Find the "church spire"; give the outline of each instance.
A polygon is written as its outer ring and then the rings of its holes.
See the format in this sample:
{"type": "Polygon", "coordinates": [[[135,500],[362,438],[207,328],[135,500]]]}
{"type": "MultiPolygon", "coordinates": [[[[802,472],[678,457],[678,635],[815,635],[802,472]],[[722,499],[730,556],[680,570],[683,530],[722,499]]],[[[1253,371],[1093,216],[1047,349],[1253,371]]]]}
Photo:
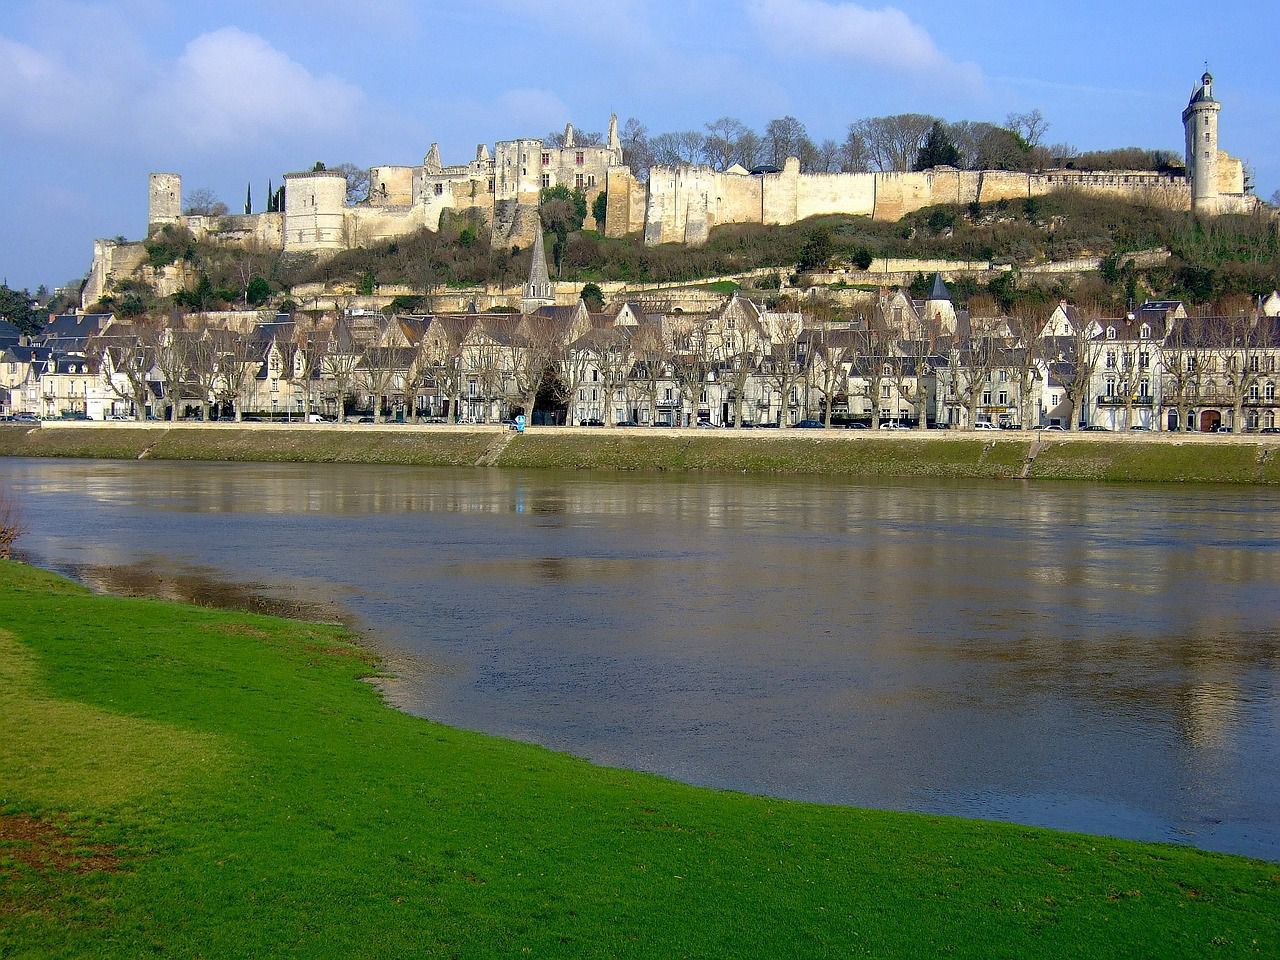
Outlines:
{"type": "Polygon", "coordinates": [[[525,286],[521,305],[522,313],[534,313],[541,307],[555,305],[555,299],[548,273],[542,230],[539,225],[535,232],[528,282],[525,286]]]}

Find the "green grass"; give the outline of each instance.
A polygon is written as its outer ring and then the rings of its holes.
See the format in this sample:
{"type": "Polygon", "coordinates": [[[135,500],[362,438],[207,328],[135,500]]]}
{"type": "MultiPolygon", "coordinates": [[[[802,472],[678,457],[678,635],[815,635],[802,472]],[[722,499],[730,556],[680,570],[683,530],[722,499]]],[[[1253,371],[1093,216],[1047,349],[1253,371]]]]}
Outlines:
{"type": "MultiPolygon", "coordinates": [[[[470,466],[489,462],[498,467],[868,477],[1006,479],[1020,476],[1032,441],[1006,434],[990,439],[936,434],[913,436],[837,431],[705,431],[692,435],[642,429],[573,433],[536,428],[521,436],[495,431],[392,431],[367,429],[205,429],[197,427],[153,428],[40,428],[0,426],[0,456],[136,459],[144,453],[152,459],[263,462],[333,462],[435,466],[470,466]]],[[[1062,434],[1063,440],[1049,439],[1034,461],[1030,479],[1138,482],[1280,483],[1280,464],[1274,445],[1232,440],[1188,444],[1126,436],[1122,441],[1078,440],[1062,434]]]]}
{"type": "Polygon", "coordinates": [[[0,840],[0,957],[728,957],[1248,957],[1280,954],[1280,866],[1194,851],[992,823],[802,804],[700,789],[633,772],[603,768],[531,746],[444,727],[390,710],[361,678],[375,666],[334,628],[160,602],[95,596],[41,571],[0,561],[0,824],[34,816],[65,834],[72,855],[43,866],[23,839],[0,840]],[[111,851],[116,870],[90,870],[92,852],[111,851]]]}
{"type": "Polygon", "coordinates": [[[1270,449],[1247,443],[1179,444],[1159,444],[1124,442],[1105,443],[1082,441],[1066,441],[1047,447],[1036,458],[1031,472],[1032,478],[1136,482],[1239,483],[1276,483],[1280,478],[1260,466],[1260,450],[1270,449]]]}

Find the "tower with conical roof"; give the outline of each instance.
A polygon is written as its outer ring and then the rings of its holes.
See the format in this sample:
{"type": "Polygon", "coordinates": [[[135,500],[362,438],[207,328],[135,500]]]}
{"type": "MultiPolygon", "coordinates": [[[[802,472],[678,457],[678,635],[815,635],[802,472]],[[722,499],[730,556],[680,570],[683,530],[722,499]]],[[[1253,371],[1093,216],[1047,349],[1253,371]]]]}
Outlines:
{"type": "Polygon", "coordinates": [[[521,305],[521,312],[526,314],[535,312],[541,307],[555,305],[555,298],[547,267],[542,231],[540,227],[535,231],[535,235],[528,281],[525,285],[521,305]]]}
{"type": "Polygon", "coordinates": [[[1194,90],[1189,103],[1182,115],[1186,141],[1186,170],[1191,190],[1192,210],[1198,212],[1213,213],[1217,211],[1219,194],[1218,173],[1218,124],[1221,104],[1213,98],[1213,77],[1206,68],[1199,87],[1194,90]]]}
{"type": "Polygon", "coordinates": [[[924,304],[923,319],[930,324],[936,324],[938,334],[951,335],[956,332],[956,311],[949,291],[939,271],[935,276],[930,292],[924,304]]]}

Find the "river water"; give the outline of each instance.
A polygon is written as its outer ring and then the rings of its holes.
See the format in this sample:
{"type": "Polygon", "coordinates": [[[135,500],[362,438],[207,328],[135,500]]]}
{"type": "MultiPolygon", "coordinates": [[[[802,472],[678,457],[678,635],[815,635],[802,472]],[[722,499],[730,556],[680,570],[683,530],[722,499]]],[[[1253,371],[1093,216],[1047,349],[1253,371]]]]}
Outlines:
{"type": "Polygon", "coordinates": [[[528,740],[610,764],[655,771],[690,782],[810,800],[981,817],[1198,846],[1280,860],[1280,494],[1266,489],[994,482],[786,480],[318,465],[185,464],[0,459],[0,483],[20,497],[30,531],[22,545],[31,559],[109,590],[157,590],[223,602],[233,595],[305,614],[347,618],[370,633],[400,676],[390,694],[403,709],[452,724],[528,740]]]}

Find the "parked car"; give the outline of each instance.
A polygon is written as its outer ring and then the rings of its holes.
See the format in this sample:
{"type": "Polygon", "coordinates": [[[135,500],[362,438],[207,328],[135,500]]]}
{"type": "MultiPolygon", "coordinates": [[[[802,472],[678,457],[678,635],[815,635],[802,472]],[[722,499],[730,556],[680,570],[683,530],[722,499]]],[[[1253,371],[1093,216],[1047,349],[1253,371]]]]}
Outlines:
{"type": "Polygon", "coordinates": [[[1130,431],[1149,432],[1150,428],[1139,424],[1135,424],[1130,427],[1130,431]]]}
{"type": "Polygon", "coordinates": [[[993,431],[998,429],[995,424],[988,422],[976,422],[973,426],[974,430],[985,431],[993,431]]]}
{"type": "Polygon", "coordinates": [[[853,421],[855,422],[850,422],[844,425],[845,429],[856,430],[864,430],[869,429],[869,425],[865,423],[853,421]]]}
{"type": "Polygon", "coordinates": [[[1220,434],[1230,434],[1234,432],[1233,428],[1226,426],[1220,426],[1213,431],[1211,431],[1220,434]]]}
{"type": "Polygon", "coordinates": [[[1265,427],[1257,431],[1261,434],[1267,434],[1269,435],[1280,434],[1280,427],[1265,427]]]}
{"type": "Polygon", "coordinates": [[[61,419],[65,421],[87,421],[90,419],[86,412],[78,411],[68,411],[61,414],[60,420],[61,419]]]}
{"type": "Polygon", "coordinates": [[[18,423],[39,423],[40,421],[36,415],[28,412],[21,412],[13,415],[12,420],[18,423]]]}
{"type": "Polygon", "coordinates": [[[802,429],[823,429],[825,426],[821,420],[813,419],[806,419],[799,421],[796,425],[796,427],[802,429]]]}
{"type": "Polygon", "coordinates": [[[362,416],[355,420],[356,423],[361,424],[372,424],[376,422],[374,416],[362,416]]]}
{"type": "Polygon", "coordinates": [[[1047,432],[1066,432],[1066,428],[1059,424],[1049,424],[1040,429],[1047,432]]]}
{"type": "Polygon", "coordinates": [[[132,421],[133,417],[121,414],[112,414],[105,417],[107,421],[125,422],[132,421]]]}
{"type": "Polygon", "coordinates": [[[1088,425],[1083,429],[1087,432],[1114,432],[1109,428],[1102,425],[1095,424],[1093,425],[1088,425]]]}
{"type": "Polygon", "coordinates": [[[615,424],[616,427],[637,427],[640,425],[637,421],[628,419],[628,420],[617,421],[615,424]]]}
{"type": "Polygon", "coordinates": [[[579,426],[584,427],[603,427],[604,423],[603,420],[596,418],[586,418],[579,421],[579,426]]]}
{"type": "Polygon", "coordinates": [[[716,425],[712,423],[708,420],[703,419],[699,419],[696,424],[696,428],[716,428],[716,425]]]}
{"type": "Polygon", "coordinates": [[[324,415],[312,413],[306,416],[306,422],[311,423],[327,423],[334,422],[335,418],[324,415]]]}

